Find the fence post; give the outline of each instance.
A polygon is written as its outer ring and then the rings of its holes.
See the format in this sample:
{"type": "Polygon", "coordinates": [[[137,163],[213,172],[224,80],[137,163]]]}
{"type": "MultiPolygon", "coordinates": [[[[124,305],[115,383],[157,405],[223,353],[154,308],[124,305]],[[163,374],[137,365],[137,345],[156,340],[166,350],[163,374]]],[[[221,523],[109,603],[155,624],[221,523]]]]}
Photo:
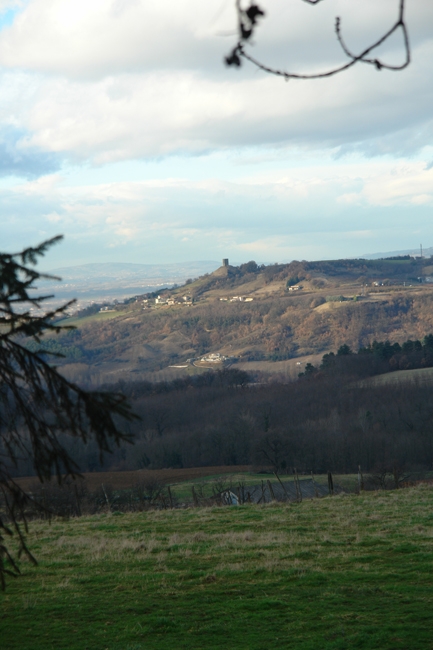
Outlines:
{"type": "Polygon", "coordinates": [[[295,468],[296,477],[297,485],[299,493],[299,498],[301,503],[303,499],[301,485],[299,480],[298,471],[297,473],[297,468],[295,468]]]}
{"type": "Polygon", "coordinates": [[[293,468],[294,482],[295,485],[297,502],[301,502],[302,500],[302,495],[298,477],[297,468],[293,468]]]}
{"type": "Polygon", "coordinates": [[[271,482],[270,482],[269,478],[267,481],[268,487],[272,500],[275,501],[275,497],[271,482]]]}
{"type": "Polygon", "coordinates": [[[334,490],[332,474],[329,470],[328,472],[328,486],[329,494],[331,497],[334,493],[334,490]]]}
{"type": "Polygon", "coordinates": [[[315,495],[317,499],[319,496],[318,490],[316,485],[315,483],[313,471],[311,471],[312,483],[315,491],[315,495]]]}
{"type": "Polygon", "coordinates": [[[264,483],[262,479],[261,484],[261,486],[263,502],[266,503],[265,494],[264,483]]]}
{"type": "Polygon", "coordinates": [[[246,501],[245,492],[245,486],[243,483],[239,482],[239,486],[240,498],[243,505],[246,501]]]}
{"type": "Polygon", "coordinates": [[[168,486],[167,488],[169,497],[170,504],[170,508],[173,509],[173,501],[171,489],[169,485],[168,486]]]}
{"type": "Polygon", "coordinates": [[[106,501],[106,502],[108,506],[109,511],[111,512],[111,506],[109,501],[108,496],[105,489],[104,484],[101,484],[102,488],[106,501]]]}
{"type": "Polygon", "coordinates": [[[278,473],[276,472],[274,472],[274,474],[279,482],[283,489],[287,499],[289,499],[289,495],[286,489],[286,488],[280,479],[278,473]]]}
{"type": "Polygon", "coordinates": [[[363,476],[360,465],[358,465],[358,488],[360,494],[364,489],[364,483],[363,476]]]}

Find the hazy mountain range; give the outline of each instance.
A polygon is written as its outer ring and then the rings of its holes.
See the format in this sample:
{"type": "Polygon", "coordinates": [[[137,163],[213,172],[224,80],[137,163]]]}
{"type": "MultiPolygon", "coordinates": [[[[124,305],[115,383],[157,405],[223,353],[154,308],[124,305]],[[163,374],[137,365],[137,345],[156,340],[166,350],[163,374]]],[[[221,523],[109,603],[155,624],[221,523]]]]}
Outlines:
{"type": "MultiPolygon", "coordinates": [[[[378,259],[402,255],[420,255],[420,247],[416,247],[418,248],[413,248],[404,250],[383,252],[364,254],[359,257],[362,259],[378,259]]],[[[422,250],[423,257],[431,257],[433,254],[433,247],[424,248],[424,246],[422,250]]]]}
{"type": "Polygon", "coordinates": [[[220,264],[215,261],[195,261],[191,262],[166,264],[101,263],[93,263],[68,267],[64,267],[50,270],[48,274],[60,277],[62,281],[48,281],[40,282],[39,286],[43,291],[55,294],[56,299],[65,300],[76,298],[81,301],[86,300],[122,299],[135,294],[158,290],[158,288],[182,284],[189,278],[193,279],[215,270],[220,264]]]}
{"type": "MultiPolygon", "coordinates": [[[[83,304],[93,301],[105,301],[120,300],[134,295],[158,290],[163,287],[171,287],[176,284],[184,284],[188,278],[193,279],[214,271],[220,267],[221,263],[213,260],[180,263],[156,264],[113,263],[94,263],[53,269],[48,272],[52,275],[60,277],[62,281],[48,281],[40,282],[39,286],[42,291],[54,294],[57,301],[63,301],[75,298],[83,304]]],[[[378,259],[386,257],[420,253],[419,247],[405,250],[364,254],[360,257],[364,259],[378,259]]],[[[433,253],[433,247],[423,248],[423,256],[430,257],[433,253]]]]}

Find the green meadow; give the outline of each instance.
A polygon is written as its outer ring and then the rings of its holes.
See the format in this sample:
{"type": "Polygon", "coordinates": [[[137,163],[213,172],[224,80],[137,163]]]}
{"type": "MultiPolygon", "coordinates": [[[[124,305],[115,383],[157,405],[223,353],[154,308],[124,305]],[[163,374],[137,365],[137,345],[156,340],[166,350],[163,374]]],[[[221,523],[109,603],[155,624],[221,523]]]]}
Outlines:
{"type": "Polygon", "coordinates": [[[348,650],[354,648],[382,650],[424,650],[433,649],[433,487],[426,486],[398,490],[329,497],[296,503],[168,510],[126,514],[115,513],[75,519],[31,522],[28,541],[40,564],[36,568],[23,560],[21,577],[9,580],[6,592],[0,594],[0,647],[4,650],[118,650],[229,649],[268,650],[272,648],[292,648],[298,650],[348,650]]]}

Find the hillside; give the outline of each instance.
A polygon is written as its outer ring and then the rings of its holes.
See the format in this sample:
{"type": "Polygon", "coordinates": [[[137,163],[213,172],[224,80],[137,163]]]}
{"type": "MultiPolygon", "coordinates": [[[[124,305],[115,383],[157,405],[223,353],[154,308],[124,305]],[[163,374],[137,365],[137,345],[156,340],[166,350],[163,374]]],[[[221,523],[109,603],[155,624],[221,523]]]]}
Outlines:
{"type": "Polygon", "coordinates": [[[433,284],[424,281],[433,271],[433,260],[406,258],[379,260],[348,260],[303,262],[258,267],[253,261],[238,267],[222,267],[180,287],[159,294],[145,294],[105,312],[70,319],[64,324],[74,324],[77,329],[45,341],[46,348],[64,353],[63,371],[74,380],[96,383],[124,379],[159,379],[200,372],[205,368],[236,362],[241,369],[281,373],[296,376],[300,365],[318,358],[345,343],[355,350],[375,340],[403,341],[409,338],[418,339],[433,331],[433,284]],[[199,358],[218,353],[225,361],[215,356],[204,362],[199,358]]]}

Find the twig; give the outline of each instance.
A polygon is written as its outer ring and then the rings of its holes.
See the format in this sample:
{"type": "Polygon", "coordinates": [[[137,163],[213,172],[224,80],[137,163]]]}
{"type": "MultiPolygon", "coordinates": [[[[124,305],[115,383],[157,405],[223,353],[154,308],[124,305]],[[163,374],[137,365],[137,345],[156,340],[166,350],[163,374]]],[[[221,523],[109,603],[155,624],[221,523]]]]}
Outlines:
{"type": "MultiPolygon", "coordinates": [[[[322,72],[310,74],[301,74],[268,66],[246,52],[244,47],[250,40],[257,26],[257,19],[265,15],[258,5],[250,4],[247,10],[241,7],[241,0],[236,0],[236,8],[238,20],[238,28],[239,40],[225,60],[226,65],[240,67],[244,58],[261,70],[270,74],[282,77],[287,81],[291,79],[316,79],[330,77],[349,69],[359,62],[372,65],[378,70],[386,69],[393,71],[401,71],[410,64],[411,56],[409,37],[404,15],[405,7],[405,0],[399,0],[399,7],[398,16],[391,28],[377,40],[358,54],[354,54],[345,43],[341,30],[341,17],[335,17],[335,30],[337,39],[343,51],[350,61],[341,65],[322,72]],[[394,34],[399,28],[402,32],[405,56],[404,62],[399,65],[393,65],[387,64],[377,57],[369,57],[372,53],[394,34]]],[[[303,0],[313,6],[322,0],[303,0]]]]}

